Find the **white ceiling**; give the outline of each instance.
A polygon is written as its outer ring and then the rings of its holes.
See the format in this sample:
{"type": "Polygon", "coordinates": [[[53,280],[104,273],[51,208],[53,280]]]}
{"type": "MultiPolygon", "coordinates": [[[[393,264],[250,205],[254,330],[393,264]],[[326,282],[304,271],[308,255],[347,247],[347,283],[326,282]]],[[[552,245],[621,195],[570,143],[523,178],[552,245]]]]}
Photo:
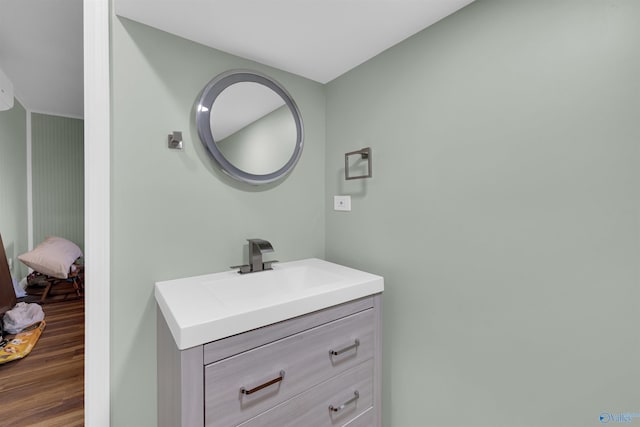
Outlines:
{"type": "Polygon", "coordinates": [[[243,57],[323,83],[330,81],[392,46],[472,2],[474,0],[178,0],[114,0],[117,14],[146,24],[217,49],[243,57]]]}
{"type": "MultiPolygon", "coordinates": [[[[468,4],[474,0],[114,0],[116,14],[123,16],[220,50],[240,56],[324,83],[333,79],[468,4]]],[[[83,117],[82,0],[0,0],[0,66],[13,82],[17,98],[30,110],[72,117],[83,117]]]]}
{"type": "Polygon", "coordinates": [[[16,96],[25,107],[34,111],[73,117],[83,117],[83,59],[82,0],[0,0],[0,66],[13,83],[16,96]]]}

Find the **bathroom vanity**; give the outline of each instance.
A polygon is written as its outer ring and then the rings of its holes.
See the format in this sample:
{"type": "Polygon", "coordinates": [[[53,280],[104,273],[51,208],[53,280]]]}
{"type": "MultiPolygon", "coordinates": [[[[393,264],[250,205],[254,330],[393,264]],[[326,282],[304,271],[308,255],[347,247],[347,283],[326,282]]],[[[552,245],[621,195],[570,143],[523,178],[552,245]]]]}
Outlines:
{"type": "Polygon", "coordinates": [[[158,305],[158,426],[254,427],[259,426],[333,426],[368,427],[381,426],[381,296],[384,286],[382,277],[315,259],[273,265],[275,270],[246,275],[229,272],[156,283],[156,298],[158,305]]]}

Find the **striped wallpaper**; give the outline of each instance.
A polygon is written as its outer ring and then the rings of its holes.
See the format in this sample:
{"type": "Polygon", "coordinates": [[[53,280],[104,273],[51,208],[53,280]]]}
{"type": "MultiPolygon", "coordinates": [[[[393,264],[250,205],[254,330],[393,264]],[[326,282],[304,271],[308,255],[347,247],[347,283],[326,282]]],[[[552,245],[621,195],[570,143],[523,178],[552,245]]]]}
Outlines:
{"type": "Polygon", "coordinates": [[[74,242],[84,251],[84,139],[84,120],[42,114],[32,113],[32,169],[33,225],[34,247],[48,236],[53,235],[65,238],[74,242]]]}

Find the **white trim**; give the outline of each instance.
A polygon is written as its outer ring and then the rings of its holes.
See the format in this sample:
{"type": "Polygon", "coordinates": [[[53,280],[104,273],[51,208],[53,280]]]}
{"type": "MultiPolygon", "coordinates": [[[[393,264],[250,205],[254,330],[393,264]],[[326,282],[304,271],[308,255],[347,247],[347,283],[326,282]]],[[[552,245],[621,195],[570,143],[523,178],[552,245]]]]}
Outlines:
{"type": "Polygon", "coordinates": [[[81,115],[69,114],[64,114],[57,112],[50,112],[42,110],[35,110],[31,109],[25,104],[21,98],[14,93],[14,97],[26,111],[34,113],[61,117],[68,118],[79,119],[83,120],[85,118],[81,115]]]}
{"type": "Polygon", "coordinates": [[[83,120],[85,118],[82,116],[70,114],[64,114],[52,112],[49,112],[41,110],[31,110],[32,113],[40,114],[59,117],[75,119],[83,120]]]}
{"type": "Polygon", "coordinates": [[[26,159],[27,189],[27,217],[28,247],[29,251],[33,249],[34,245],[33,214],[33,199],[32,166],[32,134],[31,115],[31,111],[27,109],[26,112],[26,159]]]}
{"type": "Polygon", "coordinates": [[[85,250],[86,257],[85,332],[85,425],[89,427],[108,427],[110,423],[110,91],[109,0],[83,0],[84,32],[84,101],[85,121],[84,125],[85,145],[85,250]]]}

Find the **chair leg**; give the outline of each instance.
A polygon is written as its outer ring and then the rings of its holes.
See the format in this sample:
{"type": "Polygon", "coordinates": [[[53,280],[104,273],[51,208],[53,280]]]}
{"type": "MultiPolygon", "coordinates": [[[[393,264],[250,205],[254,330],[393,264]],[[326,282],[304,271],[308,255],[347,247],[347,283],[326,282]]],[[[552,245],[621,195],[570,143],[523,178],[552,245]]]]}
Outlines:
{"type": "Polygon", "coordinates": [[[40,303],[44,303],[50,291],[52,286],[52,282],[51,281],[47,281],[47,284],[42,294],[40,299],[40,303]]]}
{"type": "Polygon", "coordinates": [[[74,277],[72,281],[73,286],[77,296],[80,297],[81,297],[80,287],[79,287],[78,283],[77,278],[74,277]]]}

